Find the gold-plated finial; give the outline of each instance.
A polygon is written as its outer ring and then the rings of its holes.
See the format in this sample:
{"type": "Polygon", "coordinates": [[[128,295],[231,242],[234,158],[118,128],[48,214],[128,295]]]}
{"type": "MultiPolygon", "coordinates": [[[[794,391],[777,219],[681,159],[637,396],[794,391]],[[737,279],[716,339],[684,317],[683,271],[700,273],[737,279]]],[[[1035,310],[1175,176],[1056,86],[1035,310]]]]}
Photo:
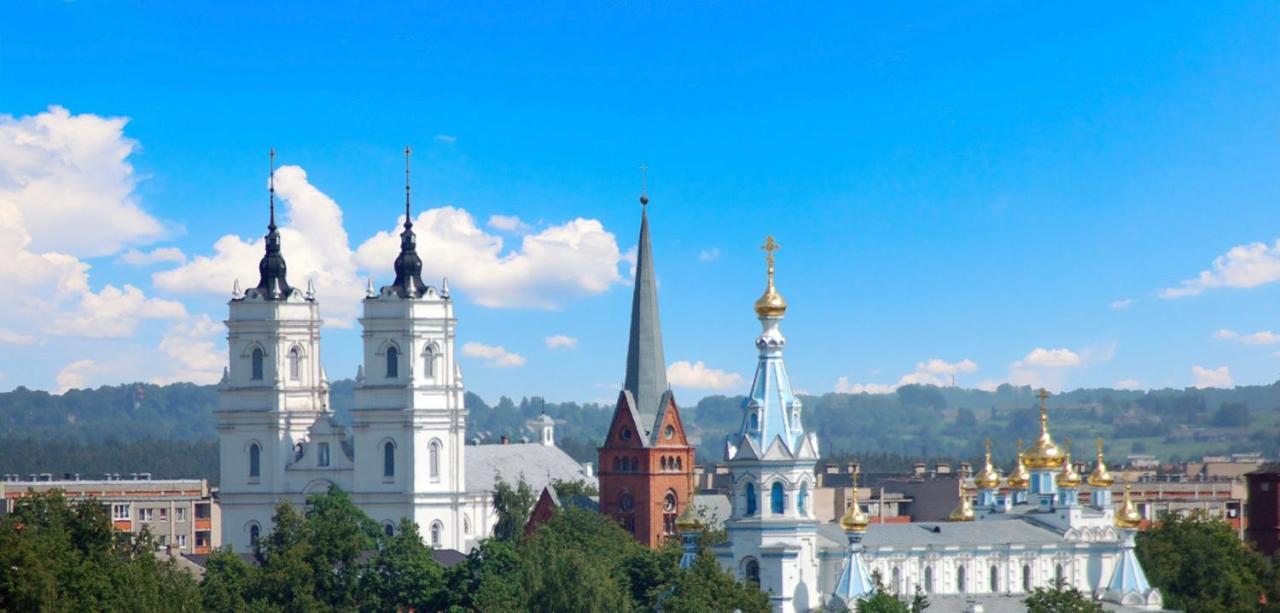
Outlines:
{"type": "Polygon", "coordinates": [[[866,530],[869,524],[869,519],[865,513],[861,510],[858,494],[858,485],[857,478],[858,472],[853,475],[851,504],[848,510],[841,519],[840,523],[845,532],[862,532],[866,530]]]}
{"type": "Polygon", "coordinates": [[[1057,486],[1065,488],[1075,488],[1079,486],[1082,480],[1081,476],[1076,470],[1071,460],[1070,449],[1072,440],[1068,437],[1064,439],[1064,445],[1063,466],[1056,479],[1057,486]]]}
{"type": "Polygon", "coordinates": [[[641,172],[642,185],[641,194],[639,200],[643,207],[646,207],[649,201],[647,194],[647,177],[648,165],[643,163],[639,168],[641,172]]]}
{"type": "Polygon", "coordinates": [[[675,522],[675,526],[677,533],[699,532],[703,531],[704,525],[701,519],[694,510],[694,504],[695,486],[691,479],[688,497],[685,508],[675,522]]]}
{"type": "Polygon", "coordinates": [[[948,520],[953,522],[974,521],[975,515],[971,500],[967,494],[962,493],[960,503],[948,516],[948,520]]]}
{"type": "Polygon", "coordinates": [[[998,489],[1000,482],[1000,477],[999,473],[992,462],[991,443],[991,438],[986,438],[984,442],[985,448],[985,459],[984,466],[974,478],[975,484],[978,488],[987,490],[998,489]]]}
{"type": "Polygon", "coordinates": [[[1103,439],[1100,437],[1096,439],[1096,452],[1095,465],[1094,469],[1088,478],[1088,483],[1095,488],[1109,489],[1114,484],[1114,478],[1108,469],[1104,461],[1103,444],[1103,439]]]}
{"type": "Polygon", "coordinates": [[[1016,442],[1017,454],[1017,460],[1014,472],[1009,475],[1008,480],[1009,488],[1017,490],[1025,490],[1029,488],[1030,482],[1030,474],[1024,460],[1024,454],[1022,450],[1024,442],[1020,437],[1016,442]]]}
{"type": "Polygon", "coordinates": [[[1037,395],[1040,400],[1040,432],[1037,439],[1028,450],[1024,456],[1025,462],[1030,469],[1055,469],[1061,467],[1063,460],[1062,451],[1053,441],[1048,429],[1047,402],[1049,395],[1046,389],[1041,388],[1037,395]]]}
{"type": "Polygon", "coordinates": [[[1142,518],[1136,507],[1132,502],[1131,497],[1131,488],[1130,483],[1126,481],[1124,491],[1123,504],[1116,510],[1114,520],[1115,526],[1124,529],[1136,529],[1141,525],[1142,518]]]}
{"type": "Polygon", "coordinates": [[[775,240],[770,234],[761,248],[766,252],[767,272],[768,283],[765,293],[755,302],[755,310],[759,317],[780,318],[785,314],[787,307],[786,301],[776,289],[774,284],[775,262],[774,253],[782,247],[775,240]]]}

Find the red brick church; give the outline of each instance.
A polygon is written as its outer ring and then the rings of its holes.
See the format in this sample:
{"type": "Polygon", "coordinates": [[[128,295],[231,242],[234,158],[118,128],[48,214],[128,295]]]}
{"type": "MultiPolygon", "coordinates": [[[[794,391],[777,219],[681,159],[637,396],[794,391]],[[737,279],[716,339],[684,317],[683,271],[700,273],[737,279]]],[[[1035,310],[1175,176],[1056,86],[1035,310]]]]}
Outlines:
{"type": "Polygon", "coordinates": [[[624,388],[620,391],[613,417],[604,445],[599,448],[600,511],[616,519],[641,542],[656,548],[666,537],[675,535],[674,522],[688,503],[693,487],[694,450],[688,443],[677,405],[667,383],[647,216],[647,197],[641,196],[642,211],[624,388]]]}

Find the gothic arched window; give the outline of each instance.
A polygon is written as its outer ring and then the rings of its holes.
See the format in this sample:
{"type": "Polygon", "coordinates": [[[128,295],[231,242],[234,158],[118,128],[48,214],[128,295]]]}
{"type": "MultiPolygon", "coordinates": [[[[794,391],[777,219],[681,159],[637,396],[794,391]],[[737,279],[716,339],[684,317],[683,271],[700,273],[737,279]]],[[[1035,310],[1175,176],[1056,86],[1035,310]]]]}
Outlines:
{"type": "Polygon", "coordinates": [[[390,522],[386,522],[384,525],[384,532],[385,536],[389,537],[393,537],[395,533],[395,529],[394,525],[390,522]]]}
{"type": "Polygon", "coordinates": [[[431,479],[438,480],[440,476],[440,459],[441,443],[437,440],[432,440],[429,444],[429,475],[431,479]]]}
{"type": "Polygon", "coordinates": [[[893,589],[895,594],[901,594],[903,593],[901,577],[901,571],[898,566],[894,566],[891,572],[893,589]]]}
{"type": "Polygon", "coordinates": [[[441,547],[443,526],[440,521],[436,521],[431,524],[430,533],[431,543],[433,547],[441,547]]]}
{"type": "Polygon", "coordinates": [[[395,473],[395,446],[393,442],[387,441],[384,445],[384,477],[389,478],[394,477],[395,473]]]}
{"type": "Polygon", "coordinates": [[[250,525],[249,529],[250,543],[252,545],[256,545],[260,537],[260,526],[255,522],[250,525]]]}
{"type": "Polygon", "coordinates": [[[680,457],[676,457],[675,462],[675,469],[678,471],[682,471],[682,460],[680,457]]]}
{"type": "Polygon", "coordinates": [[[398,356],[399,352],[397,348],[393,346],[387,349],[386,354],[386,378],[393,379],[398,377],[398,356]]]}
{"type": "Polygon", "coordinates": [[[784,488],[781,482],[774,482],[771,487],[770,498],[771,513],[774,515],[782,515],[785,511],[785,495],[784,488]]]}
{"type": "Polygon", "coordinates": [[[755,558],[747,557],[743,564],[743,571],[745,580],[750,583],[758,586],[760,582],[760,570],[758,561],[755,558]]]}
{"type": "Polygon", "coordinates": [[[990,592],[995,593],[999,593],[999,571],[997,566],[992,565],[989,570],[989,583],[990,592]]]}
{"type": "Polygon", "coordinates": [[[291,348],[288,355],[288,367],[290,380],[295,381],[300,380],[301,360],[301,350],[296,346],[291,348]]]}
{"type": "Polygon", "coordinates": [[[1025,592],[1032,592],[1032,579],[1030,565],[1024,565],[1022,568],[1022,590],[1025,592]]]}
{"type": "Polygon", "coordinates": [[[797,511],[800,516],[806,516],[808,512],[807,508],[809,495],[807,483],[802,484],[797,498],[797,511]]]}
{"type": "Polygon", "coordinates": [[[957,589],[957,593],[965,593],[966,589],[966,570],[964,566],[959,566],[957,569],[956,581],[957,589]]]}
{"type": "Polygon", "coordinates": [[[251,357],[251,379],[256,381],[264,379],[264,358],[265,354],[261,348],[255,347],[252,352],[251,357]]]}
{"type": "Polygon", "coordinates": [[[757,512],[757,496],[755,487],[753,483],[748,482],[745,487],[746,511],[746,516],[754,516],[757,512]]]}
{"type": "Polygon", "coordinates": [[[431,380],[435,378],[435,367],[437,355],[434,344],[428,344],[423,351],[423,369],[425,378],[431,380]]]}
{"type": "Polygon", "coordinates": [[[252,443],[249,448],[249,477],[252,479],[256,479],[260,477],[260,463],[261,447],[256,443],[252,443]]]}

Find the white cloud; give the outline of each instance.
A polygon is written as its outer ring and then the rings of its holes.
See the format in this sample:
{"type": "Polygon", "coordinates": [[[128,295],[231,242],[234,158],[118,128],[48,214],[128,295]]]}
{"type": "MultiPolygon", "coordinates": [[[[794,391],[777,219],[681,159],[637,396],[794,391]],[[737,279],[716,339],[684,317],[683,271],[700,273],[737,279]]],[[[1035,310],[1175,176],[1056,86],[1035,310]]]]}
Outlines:
{"type": "Polygon", "coordinates": [[[61,394],[71,389],[82,389],[87,387],[89,377],[99,375],[105,372],[104,368],[91,359],[82,359],[66,365],[56,376],[57,393],[61,394]]]}
{"type": "Polygon", "coordinates": [[[545,338],[545,343],[548,349],[567,349],[575,347],[578,343],[578,339],[570,336],[557,334],[545,338]]]}
{"type": "Polygon", "coordinates": [[[904,385],[914,384],[944,386],[950,385],[956,375],[976,372],[979,368],[977,363],[969,359],[964,359],[957,362],[949,362],[935,357],[923,362],[917,362],[915,371],[903,375],[896,384],[853,383],[846,377],[838,377],[834,390],[839,393],[889,393],[904,385]]]}
{"type": "Polygon", "coordinates": [[[1208,289],[1221,287],[1242,288],[1250,288],[1280,280],[1280,239],[1272,245],[1258,242],[1231,247],[1226,253],[1215,258],[1210,269],[1201,271],[1195,278],[1182,280],[1177,287],[1167,288],[1160,292],[1159,296],[1166,299],[1198,295],[1208,289]]]}
{"type": "Polygon", "coordinates": [[[116,261],[135,266],[142,266],[159,263],[184,263],[187,257],[180,249],[173,247],[155,248],[147,253],[135,248],[131,249],[119,257],[116,261]]]}
{"type": "Polygon", "coordinates": [[[717,369],[708,368],[702,360],[691,363],[687,361],[678,361],[669,365],[667,369],[668,380],[672,386],[690,389],[706,389],[723,390],[739,385],[743,379],[739,374],[717,369]]]}
{"type": "Polygon", "coordinates": [[[1194,387],[1199,388],[1230,388],[1234,386],[1234,382],[1227,366],[1222,366],[1215,369],[1209,369],[1196,365],[1191,368],[1194,380],[1194,387]]]}
{"type": "Polygon", "coordinates": [[[463,345],[462,352],[464,356],[484,359],[488,367],[502,368],[520,367],[526,365],[526,359],[521,355],[507,351],[504,347],[475,342],[468,342],[463,345]]]}
{"type": "Polygon", "coordinates": [[[119,338],[131,336],[137,327],[140,319],[184,319],[187,315],[184,305],[174,301],[145,297],[142,291],[130,285],[124,285],[122,289],[108,284],[98,293],[88,292],[84,293],[75,309],[55,316],[46,330],[54,334],[92,338],[119,338]]]}
{"type": "Polygon", "coordinates": [[[1008,382],[1017,386],[1028,386],[1061,389],[1065,384],[1070,372],[1078,368],[1105,363],[1113,360],[1118,344],[1115,340],[1085,347],[1077,352],[1067,348],[1047,349],[1039,346],[1020,359],[1009,365],[1008,382]]]}
{"type": "Polygon", "coordinates": [[[1117,300],[1110,303],[1110,308],[1119,310],[1120,309],[1125,309],[1133,305],[1135,301],[1131,298],[1127,298],[1123,299],[1117,300]]]}
{"type": "Polygon", "coordinates": [[[520,233],[526,232],[530,229],[529,225],[516,216],[498,215],[496,214],[489,217],[487,224],[490,228],[507,232],[520,233]]]}
{"type": "Polygon", "coordinates": [[[1117,389],[1126,390],[1139,390],[1143,388],[1143,386],[1141,382],[1135,379],[1124,379],[1114,383],[1113,387],[1117,389]]]}
{"type": "Polygon", "coordinates": [[[720,250],[717,248],[710,248],[699,252],[698,259],[703,262],[708,262],[717,260],[720,256],[720,250]]]}
{"type": "Polygon", "coordinates": [[[892,393],[897,390],[898,385],[884,384],[873,384],[851,383],[847,377],[842,376],[838,378],[833,390],[838,393],[845,393],[858,394],[862,393],[873,394],[885,394],[892,393]]]}
{"type": "Polygon", "coordinates": [[[5,344],[21,346],[27,346],[35,344],[38,339],[33,335],[18,333],[8,329],[0,328],[0,344],[5,344]]]}
{"type": "Polygon", "coordinates": [[[202,314],[187,321],[171,326],[159,344],[159,349],[169,356],[173,370],[167,374],[155,376],[153,383],[163,384],[179,381],[188,381],[201,384],[216,383],[220,378],[226,361],[225,343],[221,336],[224,330],[223,326],[213,320],[208,315],[202,314]]]}
{"type": "Polygon", "coordinates": [[[128,244],[144,243],[160,238],[164,231],[161,223],[141,208],[134,193],[136,178],[127,158],[139,147],[136,142],[124,136],[125,118],[111,118],[88,114],[73,115],[64,108],[52,105],[46,112],[22,117],[0,114],[0,205],[31,237],[26,246],[34,252],[55,252],[78,257],[110,255],[128,244]]]}
{"type": "Polygon", "coordinates": [[[1243,344],[1263,345],[1280,343],[1280,334],[1269,331],[1263,331],[1247,334],[1240,334],[1235,331],[1223,328],[1216,331],[1212,337],[1222,340],[1234,340],[1243,344]]]}
{"type": "Polygon", "coordinates": [[[433,138],[437,141],[446,144],[453,144],[457,142],[457,137],[452,135],[442,134],[436,134],[433,138]]]}
{"type": "Polygon", "coordinates": [[[1081,357],[1074,352],[1066,348],[1054,349],[1035,348],[1019,362],[1015,362],[1014,367],[1060,368],[1077,366],[1081,364],[1081,357]]]}

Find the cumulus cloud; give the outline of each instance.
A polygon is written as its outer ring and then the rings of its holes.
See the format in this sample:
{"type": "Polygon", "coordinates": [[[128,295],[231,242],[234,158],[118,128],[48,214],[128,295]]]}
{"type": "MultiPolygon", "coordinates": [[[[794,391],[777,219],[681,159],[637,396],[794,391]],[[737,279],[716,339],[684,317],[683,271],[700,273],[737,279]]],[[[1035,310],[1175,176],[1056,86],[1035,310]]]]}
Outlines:
{"type": "Polygon", "coordinates": [[[498,215],[496,214],[490,216],[487,222],[487,226],[494,229],[509,232],[526,232],[531,227],[517,216],[498,215]]]}
{"type": "Polygon", "coordinates": [[[453,144],[457,142],[457,137],[452,135],[444,134],[435,134],[434,139],[438,142],[446,144],[453,144]]]}
{"type": "Polygon", "coordinates": [[[1015,367],[1059,368],[1077,366],[1082,362],[1080,356],[1067,348],[1047,349],[1037,347],[1021,360],[1014,363],[1015,367]]]}
{"type": "Polygon", "coordinates": [[[0,328],[0,344],[4,344],[20,346],[27,346],[35,344],[38,339],[33,335],[19,333],[8,329],[0,328]]]}
{"type": "Polygon", "coordinates": [[[1197,276],[1180,281],[1179,286],[1163,289],[1158,296],[1167,299],[1198,295],[1208,289],[1221,287],[1242,288],[1250,288],[1280,280],[1280,239],[1271,245],[1259,242],[1235,246],[1213,260],[1210,269],[1201,271],[1197,276]]]}
{"type": "Polygon", "coordinates": [[[1131,298],[1126,298],[1124,299],[1117,300],[1110,303],[1110,308],[1118,310],[1127,308],[1131,306],[1135,301],[1131,298]]]}
{"type": "Polygon", "coordinates": [[[164,247],[145,252],[134,248],[121,255],[117,260],[122,263],[137,266],[143,266],[160,263],[180,263],[185,262],[186,256],[180,249],[173,247],[164,247]]]}
{"type": "Polygon", "coordinates": [[[206,315],[202,314],[179,324],[172,325],[159,343],[159,349],[170,358],[168,363],[174,367],[171,372],[153,377],[153,383],[164,384],[179,381],[188,381],[201,384],[216,383],[220,378],[226,361],[225,342],[221,335],[224,331],[223,326],[206,315]]]}
{"type": "Polygon", "coordinates": [[[1088,346],[1076,351],[1066,348],[1050,348],[1037,347],[1021,359],[1014,362],[1009,366],[1008,380],[1012,385],[1040,387],[1059,389],[1063,387],[1070,373],[1079,368],[1105,363],[1113,360],[1118,344],[1115,340],[1109,342],[1088,346]]]}
{"type": "Polygon", "coordinates": [[[1113,385],[1114,388],[1124,390],[1139,390],[1143,388],[1142,383],[1135,379],[1122,379],[1124,380],[1116,381],[1113,385]]]}
{"type": "Polygon", "coordinates": [[[575,347],[578,343],[578,339],[570,336],[558,334],[559,335],[553,335],[545,338],[545,343],[548,349],[567,349],[575,347]]]}
{"type": "Polygon", "coordinates": [[[88,378],[104,373],[106,369],[91,359],[82,359],[66,365],[56,376],[57,393],[61,394],[71,389],[82,389],[88,387],[88,378]]]}
{"type": "Polygon", "coordinates": [[[720,256],[720,250],[717,248],[710,248],[699,252],[698,259],[703,262],[708,262],[717,260],[720,256]]]}
{"type": "Polygon", "coordinates": [[[1263,345],[1280,343],[1280,334],[1269,331],[1262,331],[1246,334],[1241,334],[1235,331],[1228,329],[1219,329],[1213,334],[1214,338],[1222,340],[1231,340],[1246,344],[1259,345],[1263,345]]]}
{"type": "Polygon", "coordinates": [[[462,352],[463,356],[478,358],[485,361],[486,366],[497,368],[505,368],[520,367],[526,365],[526,359],[521,355],[507,351],[504,347],[476,342],[468,342],[463,345],[462,352]]]}
{"type": "Polygon", "coordinates": [[[838,378],[834,387],[834,391],[838,393],[845,393],[858,394],[862,393],[873,394],[883,394],[892,393],[897,390],[898,385],[888,384],[879,384],[871,383],[867,384],[859,383],[851,383],[848,377],[842,376],[838,378]]]}
{"type": "Polygon", "coordinates": [[[678,361],[669,365],[667,369],[667,378],[672,386],[690,389],[704,389],[723,390],[739,385],[742,380],[741,375],[719,369],[708,368],[704,362],[699,360],[694,362],[684,361],[678,361]]]}
{"type": "Polygon", "coordinates": [[[904,385],[914,384],[944,386],[952,384],[954,376],[976,372],[979,368],[977,363],[969,359],[951,362],[937,358],[932,358],[926,361],[917,363],[915,371],[903,375],[895,384],[853,383],[846,377],[839,377],[834,388],[837,393],[889,393],[904,385]]]}
{"type": "Polygon", "coordinates": [[[1196,365],[1191,367],[1194,381],[1193,385],[1197,388],[1230,388],[1234,386],[1234,381],[1227,366],[1222,366],[1215,369],[1206,368],[1196,365]]]}

